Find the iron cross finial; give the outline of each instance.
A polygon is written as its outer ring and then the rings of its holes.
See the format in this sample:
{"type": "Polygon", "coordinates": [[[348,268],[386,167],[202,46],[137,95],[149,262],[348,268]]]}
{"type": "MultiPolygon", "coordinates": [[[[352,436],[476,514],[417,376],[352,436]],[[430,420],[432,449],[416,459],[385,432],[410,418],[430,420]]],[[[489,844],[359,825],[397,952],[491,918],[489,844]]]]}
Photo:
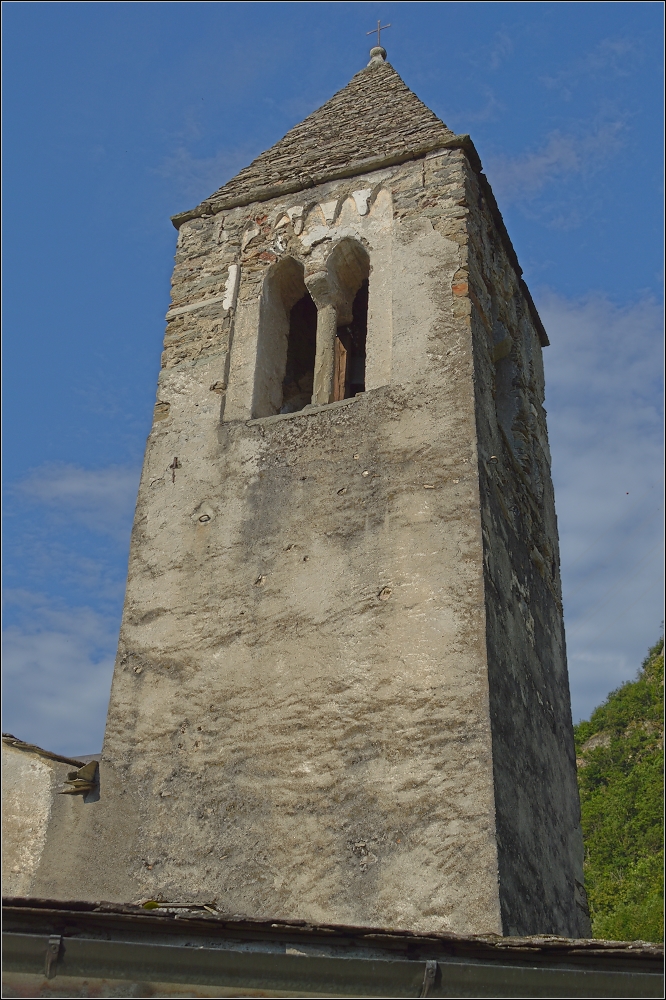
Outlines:
{"type": "Polygon", "coordinates": [[[380,35],[381,31],[391,27],[391,24],[381,26],[379,19],[377,22],[377,28],[370,31],[365,34],[369,35],[375,33],[377,34],[377,46],[379,47],[381,44],[380,35]]]}

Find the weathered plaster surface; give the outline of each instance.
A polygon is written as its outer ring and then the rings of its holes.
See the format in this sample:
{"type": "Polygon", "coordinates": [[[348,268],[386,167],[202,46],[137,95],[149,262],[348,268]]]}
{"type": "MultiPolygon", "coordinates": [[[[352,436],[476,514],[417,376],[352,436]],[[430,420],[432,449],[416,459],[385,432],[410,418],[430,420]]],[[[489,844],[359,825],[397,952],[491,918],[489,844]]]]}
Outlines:
{"type": "Polygon", "coordinates": [[[481,511],[483,525],[488,654],[502,913],[506,934],[530,933],[535,921],[551,926],[554,933],[582,936],[590,932],[581,865],[583,853],[562,612],[558,538],[547,436],[541,344],[514,270],[496,237],[487,202],[473,171],[466,169],[471,211],[468,262],[455,279],[459,295],[468,281],[467,299],[474,342],[481,511]]]}
{"type": "MultiPolygon", "coordinates": [[[[539,340],[524,296],[462,150],[448,149],[413,162],[185,222],[180,230],[154,426],[148,442],[132,538],[126,601],[101,766],[100,801],[73,811],[49,841],[54,851],[75,822],[79,859],[88,876],[82,887],[87,898],[213,899],[230,912],[468,933],[588,933],[573,900],[582,865],[557,570],[557,537],[547,457],[539,340]],[[255,420],[260,325],[271,270],[288,256],[316,300],[333,248],[346,238],[357,241],[369,258],[368,391],[354,399],[255,420]]],[[[60,878],[44,863],[43,894],[72,895],[73,869],[60,878]]]]}
{"type": "Polygon", "coordinates": [[[48,763],[36,756],[9,747],[2,743],[2,861],[3,895],[29,895],[44,849],[50,816],[54,785],[53,769],[48,763]]]}

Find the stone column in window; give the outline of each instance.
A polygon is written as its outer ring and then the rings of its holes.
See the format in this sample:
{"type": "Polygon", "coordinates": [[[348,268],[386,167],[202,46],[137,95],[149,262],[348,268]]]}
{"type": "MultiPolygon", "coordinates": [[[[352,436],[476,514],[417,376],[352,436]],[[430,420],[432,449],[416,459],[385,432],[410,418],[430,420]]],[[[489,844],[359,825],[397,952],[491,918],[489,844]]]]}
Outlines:
{"type": "Polygon", "coordinates": [[[317,307],[318,312],[317,317],[316,348],[314,382],[312,401],[313,405],[323,405],[332,401],[335,357],[335,340],[337,328],[337,311],[335,303],[337,290],[327,270],[319,270],[305,278],[307,288],[317,307]]]}
{"type": "Polygon", "coordinates": [[[312,404],[321,405],[343,398],[347,395],[348,372],[347,368],[349,357],[344,357],[349,346],[343,342],[336,346],[339,328],[345,327],[354,321],[353,307],[355,296],[369,275],[369,257],[364,247],[355,240],[345,238],[332,249],[325,258],[320,257],[312,271],[305,279],[307,288],[318,309],[317,340],[313,397],[312,404]]]}
{"type": "Polygon", "coordinates": [[[333,397],[333,387],[335,352],[335,342],[337,326],[337,312],[333,303],[325,305],[318,310],[317,327],[317,340],[313,397],[313,403],[319,405],[329,403],[333,397]]]}

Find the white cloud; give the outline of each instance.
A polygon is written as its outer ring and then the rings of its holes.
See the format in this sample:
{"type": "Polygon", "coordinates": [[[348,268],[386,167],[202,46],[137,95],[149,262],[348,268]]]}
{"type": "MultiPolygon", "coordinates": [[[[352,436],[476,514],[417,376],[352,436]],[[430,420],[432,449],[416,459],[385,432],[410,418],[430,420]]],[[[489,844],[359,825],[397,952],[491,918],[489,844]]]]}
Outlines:
{"type": "Polygon", "coordinates": [[[626,37],[619,39],[604,39],[592,50],[578,59],[555,75],[542,77],[541,82],[550,89],[558,90],[565,99],[571,99],[575,88],[582,79],[609,76],[626,76],[641,57],[641,47],[635,40],[626,37]]]}
{"type": "Polygon", "coordinates": [[[8,593],[7,599],[18,613],[18,623],[5,629],[3,644],[3,731],[9,731],[20,738],[51,750],[73,756],[100,752],[113,668],[119,623],[111,616],[105,616],[88,607],[72,608],[43,596],[24,592],[8,593]]]}
{"type": "Polygon", "coordinates": [[[661,478],[662,460],[661,409],[661,308],[650,298],[621,308],[599,295],[573,302],[550,292],[538,295],[538,306],[552,344],[544,353],[548,416],[560,536],[566,623],[574,717],[584,717],[618,684],[634,675],[648,647],[656,641],[662,616],[661,530],[661,478]]]}
{"type": "Polygon", "coordinates": [[[497,69],[507,57],[513,53],[514,49],[513,41],[506,31],[501,30],[495,33],[493,44],[490,54],[489,65],[491,69],[497,69]]]}
{"type": "Polygon", "coordinates": [[[624,124],[619,120],[600,125],[593,131],[587,130],[578,135],[553,132],[540,149],[515,157],[501,156],[489,157],[487,165],[487,174],[496,195],[505,203],[532,199],[547,185],[561,178],[573,175],[593,172],[622,147],[624,124]]]}
{"type": "Polygon", "coordinates": [[[37,468],[11,489],[9,515],[20,525],[8,547],[7,577],[21,578],[24,589],[8,591],[3,659],[4,726],[18,737],[69,755],[98,751],[101,746],[118,633],[128,545],[140,474],[136,467],[114,466],[93,470],[66,463],[48,463],[37,468]],[[31,580],[34,590],[27,590],[25,580],[31,580]]]}
{"type": "Polygon", "coordinates": [[[484,86],[478,86],[477,91],[485,97],[485,101],[482,106],[474,108],[464,108],[459,110],[449,109],[447,116],[447,121],[455,121],[468,123],[473,122],[482,122],[492,120],[497,120],[505,109],[505,105],[497,98],[495,93],[490,87],[484,86]]]}
{"type": "Polygon", "coordinates": [[[181,196],[196,203],[208,197],[241,169],[252,161],[257,154],[249,154],[243,150],[220,152],[214,156],[199,158],[194,157],[186,147],[181,145],[162,161],[152,172],[175,183],[181,196]]]}
{"type": "Polygon", "coordinates": [[[13,493],[24,501],[47,507],[58,519],[85,525],[88,529],[111,537],[119,543],[127,544],[137,495],[140,472],[135,466],[110,466],[96,470],[85,469],[72,464],[60,463],[47,463],[34,470],[14,487],[13,493]]]}

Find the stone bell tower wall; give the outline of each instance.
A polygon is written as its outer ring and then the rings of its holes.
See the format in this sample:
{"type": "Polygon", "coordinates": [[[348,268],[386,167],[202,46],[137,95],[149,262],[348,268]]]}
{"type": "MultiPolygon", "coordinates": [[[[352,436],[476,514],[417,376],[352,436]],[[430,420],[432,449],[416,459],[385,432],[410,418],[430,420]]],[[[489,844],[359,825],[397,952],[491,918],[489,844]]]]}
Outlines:
{"type": "MultiPolygon", "coordinates": [[[[569,770],[570,725],[557,583],[537,563],[558,556],[549,469],[537,447],[544,420],[522,404],[542,396],[538,318],[507,254],[505,233],[479,199],[477,176],[462,148],[446,148],[406,162],[252,204],[188,218],[181,223],[153,428],[148,441],[132,537],[126,598],[100,771],[100,800],[77,810],[69,840],[88,898],[215,900],[221,910],[254,915],[468,933],[579,932],[563,909],[581,871],[569,770]],[[313,404],[297,413],[275,413],[290,302],[305,288],[318,308],[313,404]],[[363,273],[370,274],[365,393],[330,404],[331,335],[363,273]],[[512,529],[502,506],[509,488],[524,521],[512,529]],[[521,873],[512,840],[526,843],[526,869],[521,873]],[[114,815],[123,815],[124,842],[112,841],[114,815]],[[556,804],[545,827],[545,801],[556,804]]],[[[72,886],[50,868],[41,894],[72,897],[72,886]]]]}
{"type": "Polygon", "coordinates": [[[454,293],[462,298],[458,309],[468,309],[475,352],[475,382],[486,605],[487,641],[498,847],[503,923],[507,934],[531,933],[532,926],[550,927],[553,933],[587,936],[590,930],[581,863],[583,855],[562,609],[558,538],[545,412],[542,346],[548,343],[509,243],[500,238],[495,201],[486,179],[467,166],[469,243],[467,263],[454,278],[454,293]]]}
{"type": "Polygon", "coordinates": [[[451,150],[435,184],[428,185],[424,160],[192,222],[181,229],[154,429],[148,443],[132,542],[126,603],[102,761],[138,791],[140,844],[134,873],[136,896],[213,897],[229,911],[355,923],[501,932],[496,846],[470,323],[454,314],[451,288],[462,261],[464,154],[451,150]],[[356,240],[368,254],[370,271],[366,392],[358,397],[286,415],[253,417],[257,379],[261,379],[260,332],[273,268],[288,257],[302,267],[303,281],[323,313],[337,293],[325,279],[331,253],[343,240],[356,240]]]}

